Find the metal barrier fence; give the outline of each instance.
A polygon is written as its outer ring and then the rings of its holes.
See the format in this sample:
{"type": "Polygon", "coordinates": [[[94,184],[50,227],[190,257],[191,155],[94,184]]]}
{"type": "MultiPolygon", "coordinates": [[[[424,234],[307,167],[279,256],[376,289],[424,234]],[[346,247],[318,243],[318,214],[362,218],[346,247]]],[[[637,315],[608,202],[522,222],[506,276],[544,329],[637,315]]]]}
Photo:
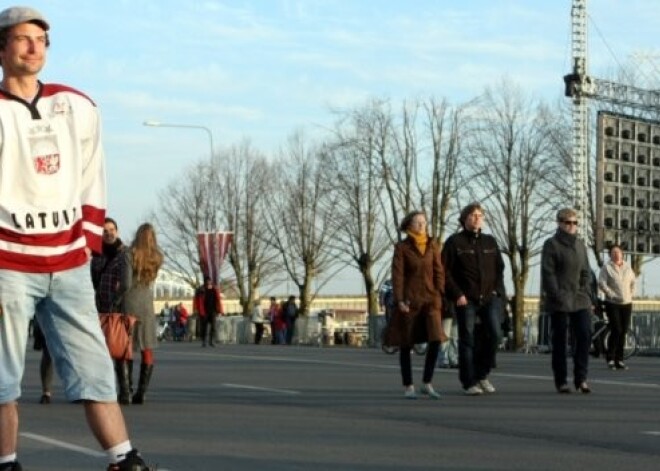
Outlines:
{"type": "MultiPolygon", "coordinates": [[[[631,326],[631,330],[634,331],[638,339],[639,355],[660,355],[660,311],[654,311],[640,310],[632,312],[631,326]]],[[[532,350],[542,352],[549,350],[550,338],[550,324],[549,317],[546,313],[530,312],[525,315],[524,348],[526,352],[532,350]]]]}

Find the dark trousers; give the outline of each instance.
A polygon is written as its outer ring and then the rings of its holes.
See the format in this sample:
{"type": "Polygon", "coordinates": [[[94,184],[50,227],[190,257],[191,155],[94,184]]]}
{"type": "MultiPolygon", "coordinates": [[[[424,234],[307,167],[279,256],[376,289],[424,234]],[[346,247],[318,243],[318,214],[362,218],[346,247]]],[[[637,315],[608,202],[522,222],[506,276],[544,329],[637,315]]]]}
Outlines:
{"type": "Polygon", "coordinates": [[[459,379],[464,389],[469,388],[487,377],[495,364],[496,353],[501,340],[501,325],[502,301],[499,297],[493,297],[487,302],[480,305],[469,301],[466,306],[456,306],[456,320],[458,324],[458,335],[459,379]]]}
{"type": "Polygon", "coordinates": [[[257,322],[259,323],[255,323],[255,344],[260,344],[261,341],[263,336],[264,330],[264,325],[265,324],[257,322]]]}
{"type": "Polygon", "coordinates": [[[216,332],[215,327],[217,314],[207,314],[204,316],[200,316],[201,324],[200,328],[200,332],[202,340],[202,344],[205,345],[206,343],[207,333],[210,329],[209,341],[209,345],[213,345],[215,341],[216,332]]]}
{"type": "Polygon", "coordinates": [[[294,333],[295,325],[295,318],[287,318],[286,321],[286,344],[291,345],[294,333]]]}
{"type": "MultiPolygon", "coordinates": [[[[428,343],[425,360],[423,375],[423,383],[431,383],[433,376],[434,370],[437,360],[439,349],[439,342],[437,341],[428,343]]],[[[411,360],[411,352],[412,346],[401,346],[399,352],[399,358],[403,385],[406,387],[413,384],[411,360]]]]}
{"type": "Polygon", "coordinates": [[[609,322],[610,332],[607,348],[607,361],[614,361],[618,363],[623,362],[623,355],[626,333],[629,327],[630,323],[632,308],[632,304],[620,304],[606,303],[605,308],[606,313],[609,322]]]}
{"type": "Polygon", "coordinates": [[[591,324],[590,313],[586,308],[575,312],[551,312],[551,320],[552,364],[555,384],[556,388],[567,383],[567,355],[568,329],[570,329],[573,364],[573,380],[576,387],[587,379],[589,352],[591,341],[591,324]]]}

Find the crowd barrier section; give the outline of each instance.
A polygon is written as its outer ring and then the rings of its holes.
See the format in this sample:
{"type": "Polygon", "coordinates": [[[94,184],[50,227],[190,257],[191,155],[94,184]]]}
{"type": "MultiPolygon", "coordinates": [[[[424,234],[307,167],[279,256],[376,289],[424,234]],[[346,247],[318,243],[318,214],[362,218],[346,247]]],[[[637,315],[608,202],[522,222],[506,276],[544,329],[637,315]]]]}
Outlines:
{"type": "MultiPolygon", "coordinates": [[[[369,346],[380,348],[382,332],[385,326],[385,316],[381,315],[374,316],[371,320],[373,339],[369,339],[369,327],[367,323],[345,321],[336,323],[330,311],[321,311],[298,317],[295,323],[293,343],[299,345],[327,346],[338,345],[365,347],[369,346]]],[[[660,311],[640,310],[632,313],[631,327],[639,339],[639,355],[660,355],[660,311]]],[[[523,349],[524,353],[545,353],[550,351],[550,317],[546,312],[525,312],[523,337],[524,341],[523,349]]],[[[242,344],[253,343],[255,328],[249,317],[238,315],[220,316],[216,319],[216,341],[220,344],[242,344]]],[[[190,316],[188,327],[191,341],[199,336],[199,323],[194,316],[190,316]]],[[[266,321],[265,325],[266,335],[270,337],[270,326],[266,321]]]]}

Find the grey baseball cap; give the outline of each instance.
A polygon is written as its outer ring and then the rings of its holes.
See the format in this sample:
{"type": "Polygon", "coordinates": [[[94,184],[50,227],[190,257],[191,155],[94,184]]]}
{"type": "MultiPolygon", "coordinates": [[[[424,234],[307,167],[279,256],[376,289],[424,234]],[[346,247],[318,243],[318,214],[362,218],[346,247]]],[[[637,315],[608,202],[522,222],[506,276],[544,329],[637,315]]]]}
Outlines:
{"type": "Polygon", "coordinates": [[[36,23],[46,31],[48,31],[50,27],[43,15],[36,10],[29,7],[16,6],[5,9],[0,14],[0,29],[11,27],[20,24],[30,22],[36,23]]]}

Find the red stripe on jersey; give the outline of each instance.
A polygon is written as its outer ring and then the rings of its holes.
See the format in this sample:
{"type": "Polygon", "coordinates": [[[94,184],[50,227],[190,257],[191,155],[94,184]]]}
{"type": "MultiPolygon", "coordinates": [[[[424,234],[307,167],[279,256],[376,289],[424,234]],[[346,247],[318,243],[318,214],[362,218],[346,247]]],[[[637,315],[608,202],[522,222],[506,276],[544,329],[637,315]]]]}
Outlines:
{"type": "Polygon", "coordinates": [[[102,229],[104,225],[105,215],[105,210],[94,206],[88,205],[82,205],[82,215],[84,220],[89,222],[97,226],[102,229]]]}
{"type": "Polygon", "coordinates": [[[46,234],[24,234],[5,229],[0,227],[0,240],[4,241],[28,246],[41,247],[54,247],[66,245],[73,243],[83,235],[83,221],[79,220],[69,229],[61,232],[46,234]]]}
{"type": "Polygon", "coordinates": [[[60,84],[52,83],[47,84],[42,84],[41,93],[41,97],[49,97],[61,92],[68,92],[76,94],[89,100],[92,105],[97,106],[94,102],[90,97],[78,90],[68,86],[60,84]]]}
{"type": "Polygon", "coordinates": [[[59,255],[53,256],[39,256],[20,254],[0,250],[0,269],[4,269],[27,273],[52,273],[59,272],[75,268],[83,265],[87,263],[88,257],[84,249],[82,248],[59,255]]]}

